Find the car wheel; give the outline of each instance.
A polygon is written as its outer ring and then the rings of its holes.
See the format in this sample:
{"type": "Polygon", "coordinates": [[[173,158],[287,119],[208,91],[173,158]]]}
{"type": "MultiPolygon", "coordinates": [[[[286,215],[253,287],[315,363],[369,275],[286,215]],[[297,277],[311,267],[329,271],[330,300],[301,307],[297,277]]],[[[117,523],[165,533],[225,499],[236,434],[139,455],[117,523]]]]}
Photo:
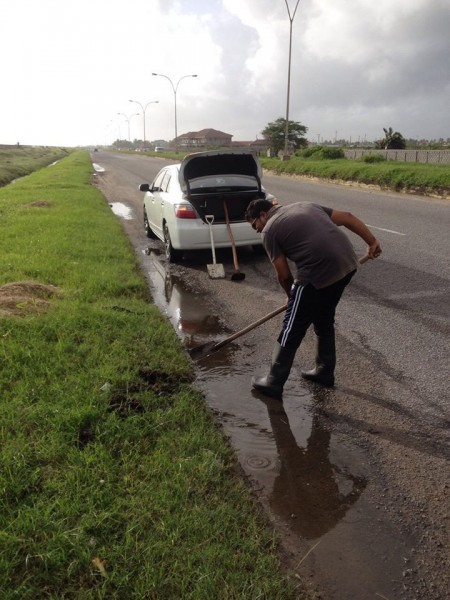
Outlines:
{"type": "Polygon", "coordinates": [[[144,229],[147,237],[153,239],[157,237],[152,230],[150,226],[145,208],[144,209],[143,213],[144,229]]]}
{"type": "Polygon", "coordinates": [[[179,250],[175,250],[172,246],[168,227],[166,222],[164,225],[164,236],[165,254],[168,261],[172,263],[180,261],[182,257],[182,252],[179,250]]]}

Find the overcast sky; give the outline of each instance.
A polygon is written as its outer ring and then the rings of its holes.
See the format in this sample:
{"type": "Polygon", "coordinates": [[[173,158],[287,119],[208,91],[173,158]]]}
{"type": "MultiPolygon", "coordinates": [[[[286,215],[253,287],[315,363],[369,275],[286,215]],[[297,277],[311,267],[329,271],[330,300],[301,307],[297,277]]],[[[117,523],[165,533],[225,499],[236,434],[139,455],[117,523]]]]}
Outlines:
{"type": "MultiPolygon", "coordinates": [[[[211,127],[233,135],[233,141],[257,139],[268,122],[286,115],[287,82],[290,21],[285,0],[2,0],[0,8],[0,45],[2,88],[0,95],[0,144],[68,145],[108,144],[118,137],[128,139],[128,123],[121,113],[129,117],[131,139],[143,137],[142,109],[129,98],[148,105],[146,113],[146,136],[147,140],[174,138],[174,95],[170,82],[165,78],[152,76],[152,72],[164,74],[175,84],[186,74],[198,74],[198,78],[183,78],[177,92],[178,134],[211,127]]],[[[450,0],[300,0],[292,29],[290,118],[307,126],[309,140],[344,138],[374,140],[383,137],[383,127],[392,127],[408,138],[450,138],[450,0]]],[[[297,0],[287,0],[292,14],[297,0]]]]}

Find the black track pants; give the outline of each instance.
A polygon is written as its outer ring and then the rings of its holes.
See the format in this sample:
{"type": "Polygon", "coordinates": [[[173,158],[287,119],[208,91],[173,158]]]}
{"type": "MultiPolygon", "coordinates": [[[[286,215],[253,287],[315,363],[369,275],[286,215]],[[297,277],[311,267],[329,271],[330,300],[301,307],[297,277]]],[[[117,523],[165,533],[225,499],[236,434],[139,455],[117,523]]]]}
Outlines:
{"type": "Polygon", "coordinates": [[[353,271],[342,279],[326,288],[316,289],[311,284],[305,285],[293,284],[291,291],[288,305],[283,322],[283,326],[277,341],[283,347],[297,349],[300,345],[308,328],[312,323],[316,336],[321,337],[329,337],[334,336],[334,324],[336,307],[345,288],[348,284],[356,271],[353,271]]]}

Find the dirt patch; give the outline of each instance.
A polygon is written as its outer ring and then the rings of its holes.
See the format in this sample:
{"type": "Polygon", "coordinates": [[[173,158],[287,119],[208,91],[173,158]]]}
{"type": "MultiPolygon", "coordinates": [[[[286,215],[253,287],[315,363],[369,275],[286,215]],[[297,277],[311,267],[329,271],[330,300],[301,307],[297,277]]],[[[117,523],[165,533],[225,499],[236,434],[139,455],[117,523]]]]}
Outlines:
{"type": "Polygon", "coordinates": [[[26,204],[27,207],[50,207],[54,205],[50,202],[45,200],[37,200],[30,203],[26,204]]]}
{"type": "Polygon", "coordinates": [[[25,316],[29,314],[33,314],[45,312],[50,304],[50,299],[61,294],[61,290],[57,286],[30,281],[24,281],[20,282],[12,282],[0,286],[0,316],[25,316]]]}

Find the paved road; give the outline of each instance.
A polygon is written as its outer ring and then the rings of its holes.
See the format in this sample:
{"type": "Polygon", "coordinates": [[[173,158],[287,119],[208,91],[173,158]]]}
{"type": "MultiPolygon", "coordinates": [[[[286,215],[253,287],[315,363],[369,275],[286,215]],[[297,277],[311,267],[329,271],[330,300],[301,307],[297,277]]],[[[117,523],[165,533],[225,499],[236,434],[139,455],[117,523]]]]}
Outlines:
{"type": "MultiPolygon", "coordinates": [[[[233,442],[245,473],[260,491],[260,497],[284,538],[288,561],[313,588],[323,590],[326,598],[445,598],[449,590],[448,524],[449,502],[448,436],[449,414],[448,372],[450,263],[449,206],[446,201],[267,175],[263,184],[284,204],[304,199],[354,213],[367,223],[382,243],[383,257],[362,267],[340,303],[337,325],[339,362],[336,389],[327,393],[305,386],[295,369],[288,384],[282,406],[256,401],[249,390],[250,374],[265,371],[280,321],[272,321],[245,338],[229,352],[198,368],[198,382],[233,442]],[[302,525],[313,517],[318,526],[313,531],[302,525]],[[310,488],[317,489],[314,498],[310,498],[310,488]],[[304,475],[313,471],[313,480],[304,475]]],[[[182,267],[169,267],[158,255],[160,243],[147,241],[143,233],[141,216],[142,194],[136,190],[140,182],[151,181],[164,160],[98,152],[92,158],[107,170],[98,176],[99,185],[110,203],[127,207],[132,211],[123,224],[151,278],[155,299],[170,318],[182,338],[216,334],[238,330],[284,302],[267,259],[241,249],[239,259],[246,278],[242,284],[208,279],[205,266],[211,257],[189,258],[182,267]],[[154,272],[161,278],[164,293],[155,281],[154,272]]],[[[308,336],[298,356],[303,364],[313,357],[313,339],[308,336]]],[[[364,255],[364,244],[349,233],[359,254],[364,255]]],[[[230,264],[232,258],[224,251],[219,254],[218,261],[230,264]]]]}

